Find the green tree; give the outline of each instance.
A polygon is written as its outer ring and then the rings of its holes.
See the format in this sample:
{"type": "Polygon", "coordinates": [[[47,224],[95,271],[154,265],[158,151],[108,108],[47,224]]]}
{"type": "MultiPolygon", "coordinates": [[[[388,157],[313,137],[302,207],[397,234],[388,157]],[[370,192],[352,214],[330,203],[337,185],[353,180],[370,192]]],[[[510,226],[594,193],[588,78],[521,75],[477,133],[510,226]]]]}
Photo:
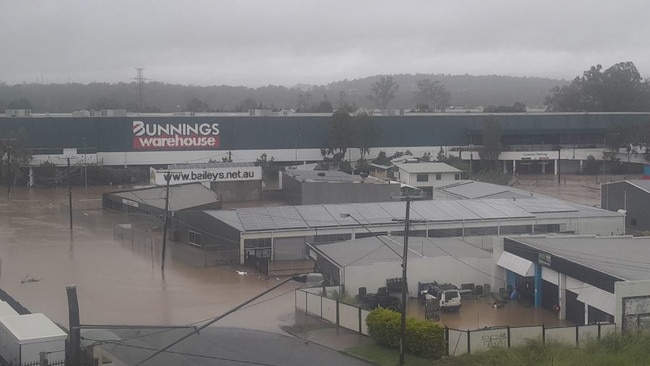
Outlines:
{"type": "Polygon", "coordinates": [[[450,94],[440,80],[422,79],[417,82],[417,91],[415,92],[416,108],[421,112],[433,111],[433,112],[437,111],[444,112],[449,105],[450,98],[450,94]]]}
{"type": "Polygon", "coordinates": [[[236,112],[247,112],[252,109],[256,109],[258,105],[257,101],[255,99],[251,98],[247,98],[245,99],[239,103],[235,109],[236,112]]]}
{"type": "Polygon", "coordinates": [[[359,149],[361,155],[361,159],[365,160],[365,155],[369,153],[371,148],[375,146],[378,138],[381,134],[381,131],[371,117],[364,113],[356,116],[352,121],[351,127],[352,137],[351,146],[359,149]]]}
{"type": "Polygon", "coordinates": [[[298,97],[298,101],[296,107],[296,112],[307,112],[311,104],[312,95],[309,93],[300,93],[298,97]]]}
{"type": "Polygon", "coordinates": [[[387,157],[386,152],[384,151],[380,151],[375,159],[373,159],[372,163],[384,166],[390,166],[391,164],[391,159],[387,157]]]}
{"type": "Polygon", "coordinates": [[[581,77],[576,77],[569,85],[553,88],[550,95],[546,97],[545,101],[550,111],[569,112],[581,111],[592,112],[625,112],[646,111],[650,110],[650,84],[647,80],[643,80],[635,65],[631,62],[620,62],[603,71],[601,65],[592,66],[589,70],[585,71],[581,77]]]}
{"type": "Polygon", "coordinates": [[[326,144],[327,146],[321,150],[324,160],[339,164],[344,159],[347,148],[351,146],[352,126],[352,119],[349,113],[345,111],[339,110],[334,112],[330,124],[330,134],[326,144]]]}
{"type": "Polygon", "coordinates": [[[446,155],[444,150],[442,146],[441,146],[439,151],[436,157],[436,160],[440,162],[444,162],[446,159],[446,155]]]}
{"type": "Polygon", "coordinates": [[[499,120],[492,118],[488,118],[484,121],[483,136],[483,147],[480,149],[479,154],[481,159],[481,163],[484,169],[493,170],[498,170],[498,157],[502,150],[501,138],[502,136],[502,131],[499,120]]]}
{"type": "MultiPolygon", "coordinates": [[[[21,168],[29,163],[32,159],[31,153],[20,145],[20,138],[4,138],[0,140],[0,161],[4,163],[0,167],[0,173],[5,184],[14,185],[26,176],[21,168]]],[[[21,131],[17,134],[20,135],[21,131]]]]}
{"type": "Polygon", "coordinates": [[[209,105],[205,102],[196,98],[192,98],[191,100],[187,102],[184,111],[191,112],[207,112],[211,111],[209,105]]]}
{"type": "Polygon", "coordinates": [[[7,104],[6,109],[32,109],[32,105],[31,101],[25,98],[21,98],[21,99],[11,101],[7,104]]]}
{"type": "Polygon", "coordinates": [[[388,75],[389,76],[382,76],[379,80],[372,84],[371,89],[371,94],[366,97],[374,102],[380,110],[386,110],[389,102],[393,100],[398,89],[399,89],[399,85],[394,81],[392,76],[388,75]]]}
{"type": "Polygon", "coordinates": [[[92,110],[113,109],[121,109],[121,105],[119,101],[111,98],[100,97],[96,97],[91,99],[86,109],[92,110]]]}
{"type": "Polygon", "coordinates": [[[312,112],[317,113],[331,113],[333,112],[333,108],[332,103],[328,100],[326,94],[323,99],[318,105],[314,105],[312,108],[312,112]]]}
{"type": "Polygon", "coordinates": [[[268,154],[264,153],[256,160],[256,165],[261,167],[264,176],[270,178],[274,178],[277,174],[280,168],[275,162],[273,157],[268,158],[268,154]]]}

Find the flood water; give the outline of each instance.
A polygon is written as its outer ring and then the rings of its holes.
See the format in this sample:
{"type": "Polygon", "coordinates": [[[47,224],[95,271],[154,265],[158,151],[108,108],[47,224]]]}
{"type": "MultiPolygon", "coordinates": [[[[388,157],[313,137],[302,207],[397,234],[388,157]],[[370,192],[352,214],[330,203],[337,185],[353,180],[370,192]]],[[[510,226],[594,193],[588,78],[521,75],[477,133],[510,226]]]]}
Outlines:
{"type": "MultiPolygon", "coordinates": [[[[6,190],[0,201],[0,287],[32,312],[42,312],[54,321],[68,327],[66,285],[77,285],[81,324],[170,325],[185,325],[217,316],[278,283],[277,278],[266,278],[245,268],[229,267],[198,269],[172,259],[173,244],[169,241],[164,274],[161,270],[161,233],[150,229],[151,218],[133,217],[100,209],[102,193],[110,188],[89,187],[73,189],[73,229],[70,231],[67,189],[54,188],[44,189],[15,188],[9,200],[6,190]],[[133,222],[138,232],[134,240],[113,240],[114,225],[133,222]]],[[[270,331],[279,331],[279,326],[294,324],[294,296],[291,290],[298,285],[288,283],[244,309],[222,320],[217,324],[270,331]]]]}

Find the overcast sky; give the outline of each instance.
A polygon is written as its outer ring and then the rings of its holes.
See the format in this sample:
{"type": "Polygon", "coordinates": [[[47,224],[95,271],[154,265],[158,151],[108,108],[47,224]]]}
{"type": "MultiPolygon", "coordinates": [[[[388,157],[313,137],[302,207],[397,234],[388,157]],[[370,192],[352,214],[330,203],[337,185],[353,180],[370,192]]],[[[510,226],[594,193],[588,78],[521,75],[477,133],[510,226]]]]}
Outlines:
{"type": "Polygon", "coordinates": [[[605,68],[621,61],[633,61],[643,77],[650,77],[650,0],[548,0],[542,1],[512,0],[385,1],[379,0],[148,0],[5,0],[0,2],[0,83],[129,82],[136,76],[136,67],[142,67],[148,81],[201,85],[243,85],[253,87],[268,85],[320,84],[381,74],[426,73],[529,76],[572,79],[594,64],[602,64],[605,68]]]}

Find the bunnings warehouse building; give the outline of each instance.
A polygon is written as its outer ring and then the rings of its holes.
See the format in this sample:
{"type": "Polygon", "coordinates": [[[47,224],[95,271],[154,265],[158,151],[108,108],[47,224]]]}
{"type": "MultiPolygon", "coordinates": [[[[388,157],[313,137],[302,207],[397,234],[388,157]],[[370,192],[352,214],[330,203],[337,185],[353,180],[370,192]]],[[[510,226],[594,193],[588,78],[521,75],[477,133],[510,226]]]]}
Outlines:
{"type": "MultiPolygon", "coordinates": [[[[257,116],[216,113],[183,117],[168,115],[128,115],[124,117],[83,117],[36,115],[26,118],[0,117],[0,137],[31,150],[34,156],[33,167],[48,160],[60,165],[65,165],[65,157],[72,157],[78,162],[98,163],[108,166],[156,166],[193,162],[221,161],[223,157],[230,157],[233,162],[253,162],[264,153],[276,161],[285,163],[322,160],[321,149],[327,145],[332,115],[296,114],[276,116],[257,116]]],[[[464,114],[438,114],[371,117],[381,132],[369,156],[374,156],[382,150],[390,155],[395,152],[409,150],[416,156],[428,151],[434,157],[441,147],[469,149],[474,145],[481,145],[485,119],[493,118],[499,121],[503,133],[502,142],[509,154],[504,169],[525,172],[518,163],[537,172],[553,172],[552,166],[543,171],[549,160],[556,159],[557,154],[549,154],[561,146],[562,171],[572,168],[571,160],[585,159],[579,152],[585,149],[596,149],[593,154],[598,159],[602,158],[602,147],[612,143],[613,132],[619,127],[650,124],[650,113],[579,113],[501,114],[497,115],[468,113],[464,114]],[[525,156],[521,151],[545,151],[546,153],[525,156]]],[[[347,159],[354,161],[359,158],[358,149],[351,148],[347,159]]],[[[463,152],[463,159],[478,159],[478,153],[471,157],[463,152]]]]}

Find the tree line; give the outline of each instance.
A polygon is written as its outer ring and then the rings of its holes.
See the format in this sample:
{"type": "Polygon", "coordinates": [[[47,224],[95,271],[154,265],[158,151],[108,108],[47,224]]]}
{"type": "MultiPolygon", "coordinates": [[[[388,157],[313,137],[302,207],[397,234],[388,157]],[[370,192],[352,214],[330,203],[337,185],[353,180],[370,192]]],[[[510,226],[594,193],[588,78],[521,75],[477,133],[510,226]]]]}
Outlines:
{"type": "Polygon", "coordinates": [[[384,109],[389,108],[419,111],[441,111],[443,105],[471,107],[493,105],[511,105],[517,101],[529,106],[541,106],[551,87],[566,84],[561,80],[499,76],[444,75],[440,74],[401,74],[397,75],[380,75],[359,79],[338,81],[325,85],[299,85],[292,87],[271,85],[255,88],[222,85],[212,86],[190,86],[147,81],[143,86],[143,100],[138,99],[138,84],[134,82],[112,83],[28,84],[8,85],[0,82],[0,111],[7,109],[31,109],[35,113],[67,113],[80,110],[123,109],[134,112],[172,112],[192,110],[196,111],[239,112],[251,109],[267,109],[325,113],[341,109],[352,110],[377,108],[384,109]],[[372,89],[374,84],[389,76],[397,87],[388,103],[378,103],[367,96],[376,96],[372,89]],[[434,98],[443,103],[439,104],[433,103],[434,98]]]}

